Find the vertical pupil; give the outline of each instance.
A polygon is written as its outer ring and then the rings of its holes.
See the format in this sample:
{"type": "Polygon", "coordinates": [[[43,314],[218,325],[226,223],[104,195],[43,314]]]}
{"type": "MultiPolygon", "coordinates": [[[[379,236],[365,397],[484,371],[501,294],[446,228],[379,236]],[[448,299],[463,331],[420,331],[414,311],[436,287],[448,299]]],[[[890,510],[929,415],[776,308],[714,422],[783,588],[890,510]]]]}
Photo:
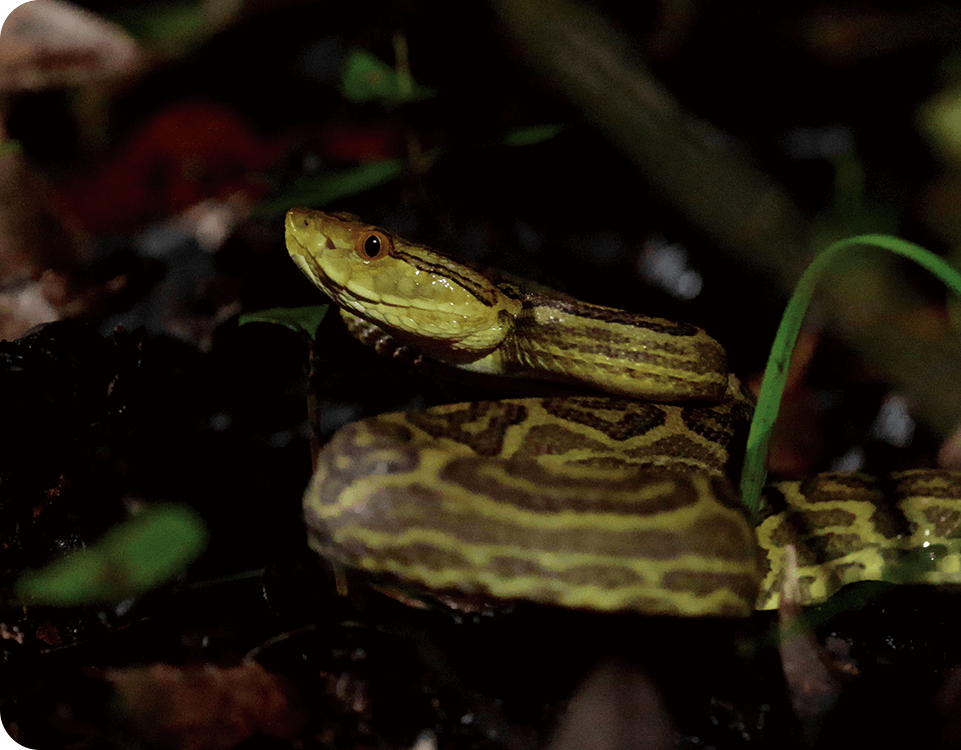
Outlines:
{"type": "Polygon", "coordinates": [[[364,246],[364,250],[367,255],[372,258],[376,256],[380,251],[381,247],[381,243],[378,237],[373,235],[366,239],[364,246]]]}

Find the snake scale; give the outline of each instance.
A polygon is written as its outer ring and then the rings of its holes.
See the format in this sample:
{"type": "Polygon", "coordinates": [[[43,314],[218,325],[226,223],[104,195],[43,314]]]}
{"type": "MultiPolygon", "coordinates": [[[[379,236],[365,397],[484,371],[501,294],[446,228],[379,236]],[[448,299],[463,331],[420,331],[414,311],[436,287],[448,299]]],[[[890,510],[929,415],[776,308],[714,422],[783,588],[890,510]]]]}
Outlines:
{"type": "Polygon", "coordinates": [[[521,599],[583,609],[691,616],[739,616],[778,606],[788,546],[796,550],[801,604],[818,603],[853,581],[898,579],[930,583],[961,583],[961,474],[920,469],[883,476],[832,473],[766,487],[763,514],[755,526],[746,516],[729,480],[731,451],[750,420],[753,402],[727,368],[724,348],[697,327],[591,304],[501,273],[464,264],[361,221],[355,216],[294,208],[286,217],[286,245],[295,264],[336,303],[353,336],[384,354],[408,351],[453,367],[496,376],[554,381],[581,387],[586,394],[464,403],[374,417],[342,427],[322,451],[304,503],[309,542],[314,551],[343,564],[436,593],[505,600],[521,599]]]}

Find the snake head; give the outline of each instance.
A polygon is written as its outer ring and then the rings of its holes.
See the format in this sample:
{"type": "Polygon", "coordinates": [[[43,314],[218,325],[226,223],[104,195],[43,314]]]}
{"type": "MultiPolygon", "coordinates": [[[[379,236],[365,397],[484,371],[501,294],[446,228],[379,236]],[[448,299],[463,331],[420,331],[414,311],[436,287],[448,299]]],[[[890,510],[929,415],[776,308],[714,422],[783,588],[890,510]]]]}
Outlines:
{"type": "Polygon", "coordinates": [[[293,208],[286,215],[286,246],[293,260],[305,275],[340,307],[372,323],[391,335],[443,361],[467,361],[485,356],[498,347],[510,331],[522,303],[500,288],[479,271],[441,255],[426,247],[412,243],[347,213],[326,213],[303,208],[293,208]]]}

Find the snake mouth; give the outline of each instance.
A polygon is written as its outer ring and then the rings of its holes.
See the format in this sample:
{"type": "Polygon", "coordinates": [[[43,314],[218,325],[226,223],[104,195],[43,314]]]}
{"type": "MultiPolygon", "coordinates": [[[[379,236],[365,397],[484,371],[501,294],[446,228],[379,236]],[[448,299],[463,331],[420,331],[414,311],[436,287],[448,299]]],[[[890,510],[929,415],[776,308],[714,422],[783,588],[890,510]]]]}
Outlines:
{"type": "Polygon", "coordinates": [[[298,239],[293,233],[288,233],[287,239],[288,251],[292,259],[298,267],[315,285],[319,287],[333,299],[341,299],[352,295],[357,296],[351,291],[349,295],[345,286],[337,282],[328,274],[303,242],[298,239]]]}

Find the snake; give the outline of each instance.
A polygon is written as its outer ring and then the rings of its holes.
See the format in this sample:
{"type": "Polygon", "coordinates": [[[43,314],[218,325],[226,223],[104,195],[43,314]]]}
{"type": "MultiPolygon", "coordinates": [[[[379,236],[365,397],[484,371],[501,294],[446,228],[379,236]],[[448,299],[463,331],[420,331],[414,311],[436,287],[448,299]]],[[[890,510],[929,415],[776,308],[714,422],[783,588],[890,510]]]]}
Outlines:
{"type": "Polygon", "coordinates": [[[740,617],[779,606],[786,579],[796,583],[795,601],[803,605],[822,603],[848,583],[883,580],[937,584],[961,583],[961,473],[923,468],[879,476],[836,472],[766,486],[757,518],[748,518],[730,479],[753,409],[752,397],[728,369],[724,347],[696,326],[589,303],[512,275],[467,263],[367,223],[351,214],[292,208],[285,217],[286,247],[296,266],[335,303],[351,335],[387,357],[415,356],[450,370],[553,388],[540,395],[451,404],[376,416],[342,426],[321,450],[302,504],[309,546],[337,564],[439,597],[498,602],[524,601],[583,610],[691,617],[740,617]]]}

